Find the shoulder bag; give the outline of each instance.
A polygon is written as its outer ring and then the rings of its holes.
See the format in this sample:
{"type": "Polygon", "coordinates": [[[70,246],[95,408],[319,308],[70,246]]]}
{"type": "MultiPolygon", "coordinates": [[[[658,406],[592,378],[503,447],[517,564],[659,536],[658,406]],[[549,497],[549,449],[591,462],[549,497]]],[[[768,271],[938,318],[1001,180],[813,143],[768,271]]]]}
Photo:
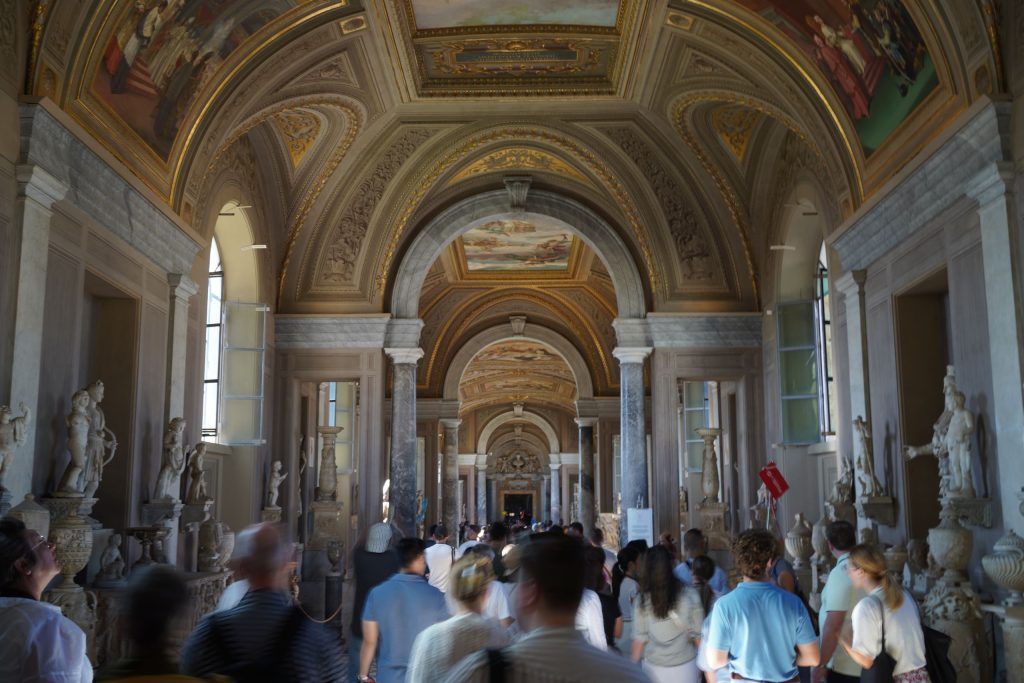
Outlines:
{"type": "Polygon", "coordinates": [[[885,610],[883,602],[873,595],[868,598],[878,604],[881,617],[881,651],[875,658],[871,667],[862,670],[861,677],[861,683],[890,683],[894,680],[895,660],[886,650],[885,633],[885,610]]]}

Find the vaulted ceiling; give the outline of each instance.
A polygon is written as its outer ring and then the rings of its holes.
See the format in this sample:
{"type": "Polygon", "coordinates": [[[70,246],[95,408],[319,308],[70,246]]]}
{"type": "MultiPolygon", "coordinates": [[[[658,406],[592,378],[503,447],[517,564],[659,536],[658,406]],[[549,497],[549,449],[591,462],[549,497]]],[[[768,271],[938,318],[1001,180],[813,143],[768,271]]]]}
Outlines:
{"type": "MultiPolygon", "coordinates": [[[[862,204],[948,121],[977,97],[999,91],[1004,76],[984,17],[977,4],[881,0],[190,0],[100,1],[54,0],[40,5],[28,67],[28,93],[51,98],[182,218],[208,237],[226,198],[245,204],[262,243],[264,276],[278,312],[385,312],[400,257],[419,228],[448,204],[481,191],[500,188],[505,174],[530,174],[535,186],[567,195],[605,218],[623,238],[647,283],[648,311],[747,311],[761,307],[769,243],[787,195],[799,178],[813,178],[832,228],[862,204]]],[[[518,311],[558,329],[587,351],[597,393],[613,388],[605,331],[616,310],[600,260],[576,241],[552,235],[528,256],[474,235],[455,242],[430,274],[421,304],[429,338],[456,328],[467,333],[518,311]]],[[[430,369],[422,382],[435,387],[440,370],[430,369]]]]}

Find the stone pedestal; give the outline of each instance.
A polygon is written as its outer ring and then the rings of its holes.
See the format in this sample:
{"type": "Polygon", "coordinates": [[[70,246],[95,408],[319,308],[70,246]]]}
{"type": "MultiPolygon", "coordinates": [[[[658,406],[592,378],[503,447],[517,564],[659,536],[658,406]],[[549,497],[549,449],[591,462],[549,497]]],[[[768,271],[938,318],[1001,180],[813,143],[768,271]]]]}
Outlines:
{"type": "Polygon", "coordinates": [[[1003,648],[1005,659],[1005,668],[1008,673],[1007,681],[1014,681],[1018,680],[1017,676],[1024,670],[1024,605],[1009,606],[999,605],[983,605],[981,610],[994,614],[999,620],[1003,637],[1003,648]]]}
{"type": "Polygon", "coordinates": [[[92,532],[93,541],[91,555],[86,567],[86,575],[85,584],[90,586],[94,584],[95,580],[101,569],[100,562],[101,557],[107,546],[110,538],[114,532],[112,529],[99,529],[92,532]]]}
{"type": "Polygon", "coordinates": [[[184,541],[184,567],[186,571],[191,572],[198,571],[199,529],[210,517],[210,511],[214,501],[208,500],[198,504],[185,504],[182,509],[180,520],[180,525],[184,541]]]}
{"type": "Polygon", "coordinates": [[[166,534],[161,537],[152,536],[149,541],[151,545],[155,540],[163,544],[164,555],[171,560],[171,564],[176,564],[179,522],[184,506],[180,500],[158,500],[143,504],[142,509],[143,526],[159,526],[166,529],[166,534]]]}
{"type": "Polygon", "coordinates": [[[282,520],[282,508],[275,506],[276,507],[264,508],[261,512],[261,521],[268,523],[280,523],[282,520]]]}
{"type": "Polygon", "coordinates": [[[857,508],[863,516],[881,525],[890,527],[895,526],[896,514],[896,503],[894,498],[886,496],[880,496],[878,497],[869,497],[859,500],[857,504],[857,508]]]}
{"type": "Polygon", "coordinates": [[[213,519],[206,519],[198,528],[198,544],[196,565],[199,572],[210,573],[218,573],[223,571],[227,560],[222,560],[222,534],[223,530],[220,522],[213,519]]]}
{"type": "Polygon", "coordinates": [[[325,577],[324,584],[324,612],[325,616],[328,620],[327,624],[329,628],[333,628],[339,631],[343,631],[343,625],[341,615],[343,579],[340,573],[330,573],[325,577]]]}
{"type": "Polygon", "coordinates": [[[341,524],[343,503],[336,501],[316,501],[310,505],[310,512],[313,517],[313,533],[307,547],[311,550],[326,550],[329,541],[341,538],[341,524]]]}
{"type": "Polygon", "coordinates": [[[965,498],[951,498],[951,504],[957,517],[972,525],[990,528],[993,526],[993,505],[991,499],[965,498]]]}
{"type": "Polygon", "coordinates": [[[701,528],[708,540],[708,546],[710,550],[730,550],[732,540],[726,529],[728,510],[728,504],[718,501],[700,503],[698,510],[701,528]]]}

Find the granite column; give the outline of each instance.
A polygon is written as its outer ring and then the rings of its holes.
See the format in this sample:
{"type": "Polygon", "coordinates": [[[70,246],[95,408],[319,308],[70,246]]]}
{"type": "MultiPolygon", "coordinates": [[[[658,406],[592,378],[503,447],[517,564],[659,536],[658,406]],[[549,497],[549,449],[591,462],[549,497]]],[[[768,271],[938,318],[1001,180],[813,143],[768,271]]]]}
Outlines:
{"type": "Polygon", "coordinates": [[[561,464],[558,463],[549,465],[551,471],[550,494],[550,518],[554,524],[560,524],[561,516],[561,489],[560,476],[561,464]]]}
{"type": "Polygon", "coordinates": [[[575,419],[578,429],[578,434],[580,469],[579,519],[587,533],[595,526],[595,509],[594,481],[595,459],[593,443],[594,437],[594,426],[597,420],[592,417],[581,417],[575,419]]]}
{"type": "Polygon", "coordinates": [[[482,465],[478,464],[475,466],[476,472],[476,523],[482,526],[488,524],[487,503],[487,491],[486,464],[482,465]]]}
{"type": "Polygon", "coordinates": [[[440,423],[443,430],[444,447],[442,469],[442,520],[449,533],[449,543],[458,546],[459,508],[458,490],[459,486],[458,451],[459,427],[462,421],[458,419],[441,419],[440,423]]]}
{"type": "Polygon", "coordinates": [[[645,393],[643,374],[644,361],[653,349],[649,347],[618,347],[613,352],[620,364],[620,433],[622,509],[623,513],[620,523],[620,543],[628,543],[628,510],[632,508],[645,508],[650,506],[648,486],[648,471],[646,437],[645,393]]]}
{"type": "Polygon", "coordinates": [[[390,473],[390,518],[406,536],[415,536],[417,439],[416,432],[416,363],[424,355],[420,348],[386,348],[385,353],[391,358],[393,383],[392,396],[390,473]]]}

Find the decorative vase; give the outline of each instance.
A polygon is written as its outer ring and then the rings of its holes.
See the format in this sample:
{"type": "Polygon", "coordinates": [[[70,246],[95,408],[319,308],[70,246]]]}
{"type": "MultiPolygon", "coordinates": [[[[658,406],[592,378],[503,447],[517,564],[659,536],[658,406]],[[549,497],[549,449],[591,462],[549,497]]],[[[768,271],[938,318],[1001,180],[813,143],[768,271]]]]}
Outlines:
{"type": "Polygon", "coordinates": [[[794,559],[793,565],[794,569],[800,569],[806,566],[814,551],[812,543],[812,528],[802,513],[796,513],[795,518],[795,523],[793,527],[786,535],[785,544],[787,550],[794,559]]]}
{"type": "Polygon", "coordinates": [[[907,549],[902,545],[898,545],[890,547],[884,551],[884,555],[888,571],[892,573],[897,577],[902,577],[904,568],[909,557],[907,549]]]}
{"type": "Polygon", "coordinates": [[[982,564],[985,572],[996,584],[1010,592],[1010,596],[1002,603],[1009,607],[1024,603],[1024,552],[1024,540],[1011,529],[1007,534],[994,545],[993,554],[985,555],[982,559],[982,564]]]}
{"type": "Polygon", "coordinates": [[[966,580],[966,570],[970,559],[973,541],[970,531],[961,525],[948,502],[944,503],[939,526],[928,530],[928,544],[931,554],[944,571],[942,581],[955,583],[966,580]]]}
{"type": "Polygon", "coordinates": [[[82,499],[78,498],[62,498],[46,499],[55,521],[51,523],[49,537],[55,546],[56,561],[61,570],[62,580],[55,590],[66,591],[79,591],[83,589],[75,583],[74,578],[88,563],[91,556],[93,541],[93,530],[91,525],[78,514],[82,499]]]}
{"type": "Polygon", "coordinates": [[[226,571],[227,567],[232,555],[235,542],[235,534],[226,523],[220,522],[220,542],[217,549],[221,571],[226,571]]]}

